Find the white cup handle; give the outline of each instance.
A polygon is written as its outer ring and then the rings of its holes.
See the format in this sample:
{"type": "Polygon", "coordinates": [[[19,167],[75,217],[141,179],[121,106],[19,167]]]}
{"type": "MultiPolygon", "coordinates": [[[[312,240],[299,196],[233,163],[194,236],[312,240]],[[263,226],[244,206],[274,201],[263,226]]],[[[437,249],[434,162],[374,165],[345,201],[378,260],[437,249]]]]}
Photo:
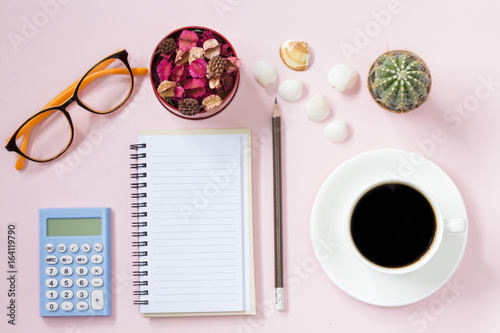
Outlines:
{"type": "Polygon", "coordinates": [[[447,233],[462,233],[466,231],[466,219],[462,218],[448,218],[444,219],[444,232],[447,233]]]}

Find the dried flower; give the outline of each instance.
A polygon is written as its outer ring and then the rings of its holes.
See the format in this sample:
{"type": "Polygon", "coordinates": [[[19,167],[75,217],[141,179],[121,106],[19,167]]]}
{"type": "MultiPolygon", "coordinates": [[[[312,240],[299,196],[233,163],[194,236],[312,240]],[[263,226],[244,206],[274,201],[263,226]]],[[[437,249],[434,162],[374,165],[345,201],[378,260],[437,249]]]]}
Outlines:
{"type": "Polygon", "coordinates": [[[205,108],[205,110],[209,111],[210,112],[216,111],[222,103],[222,100],[218,95],[212,94],[203,99],[202,104],[205,108]]]}
{"type": "Polygon", "coordinates": [[[168,56],[168,55],[172,54],[172,52],[176,50],[177,46],[175,40],[172,38],[167,38],[161,42],[158,47],[160,53],[168,56]]]}
{"type": "Polygon", "coordinates": [[[220,54],[220,45],[217,41],[216,39],[209,39],[203,43],[203,48],[205,51],[205,57],[209,59],[210,59],[220,54]]]}
{"type": "Polygon", "coordinates": [[[189,55],[188,60],[190,64],[195,60],[198,59],[203,58],[205,50],[203,48],[199,47],[194,47],[189,50],[189,55]]]}
{"type": "Polygon", "coordinates": [[[196,60],[192,62],[189,66],[189,71],[190,75],[194,78],[201,78],[205,77],[207,68],[207,64],[205,60],[203,59],[196,59],[196,60]]]}
{"type": "Polygon", "coordinates": [[[171,81],[167,81],[165,80],[158,86],[157,91],[162,98],[174,97],[174,88],[176,87],[176,83],[171,81]]]}
{"type": "Polygon", "coordinates": [[[190,116],[196,115],[199,111],[199,104],[197,100],[193,98],[184,98],[179,104],[179,110],[182,114],[190,116]]]}
{"type": "Polygon", "coordinates": [[[157,87],[158,94],[169,104],[178,109],[182,114],[192,116],[200,112],[213,112],[217,110],[233,88],[235,84],[238,71],[242,61],[236,58],[230,44],[226,42],[212,31],[196,29],[192,30],[185,29],[168,37],[158,45],[159,52],[156,68],[157,74],[161,82],[157,87]]]}
{"type": "Polygon", "coordinates": [[[186,96],[197,99],[201,97],[205,94],[206,86],[205,82],[201,79],[195,79],[197,78],[193,79],[187,80],[183,87],[186,92],[186,96]]]}
{"type": "Polygon", "coordinates": [[[196,33],[196,32],[188,30],[183,30],[180,35],[179,40],[179,47],[182,51],[186,51],[191,49],[191,48],[196,46],[198,39],[199,39],[196,33]]]}
{"type": "Polygon", "coordinates": [[[169,77],[171,72],[172,64],[171,62],[170,62],[165,58],[158,64],[157,68],[157,72],[160,79],[162,81],[168,80],[169,77]]]}

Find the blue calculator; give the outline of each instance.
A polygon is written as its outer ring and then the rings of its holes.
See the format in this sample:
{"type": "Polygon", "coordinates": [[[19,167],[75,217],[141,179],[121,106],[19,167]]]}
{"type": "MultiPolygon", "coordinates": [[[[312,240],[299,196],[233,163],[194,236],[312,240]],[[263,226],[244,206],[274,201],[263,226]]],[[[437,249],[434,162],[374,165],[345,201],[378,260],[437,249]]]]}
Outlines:
{"type": "Polygon", "coordinates": [[[111,316],[111,272],[110,221],[110,208],[46,208],[39,211],[40,224],[40,316],[111,316]]]}

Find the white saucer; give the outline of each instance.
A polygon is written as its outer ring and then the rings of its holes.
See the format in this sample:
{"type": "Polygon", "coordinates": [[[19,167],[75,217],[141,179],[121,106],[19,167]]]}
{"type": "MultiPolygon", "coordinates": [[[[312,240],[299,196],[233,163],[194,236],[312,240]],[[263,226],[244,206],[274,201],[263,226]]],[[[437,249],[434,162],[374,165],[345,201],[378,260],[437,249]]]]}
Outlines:
{"type": "Polygon", "coordinates": [[[392,149],[381,149],[366,152],[353,157],[342,164],[329,175],[319,190],[313,206],[311,220],[311,235],[316,256],[326,273],[339,288],[356,299],[371,304],[381,306],[398,306],[407,305],[421,300],[433,294],[449,280],[457,268],[464,254],[468,232],[462,233],[445,234],[441,245],[436,254],[425,266],[412,272],[403,274],[391,274],[375,271],[360,261],[349,247],[346,239],[344,219],[350,206],[355,198],[367,185],[384,180],[405,180],[417,183],[433,195],[441,210],[444,217],[467,218],[466,209],[462,198],[455,184],[443,170],[427,159],[419,155],[402,150],[392,149]]]}

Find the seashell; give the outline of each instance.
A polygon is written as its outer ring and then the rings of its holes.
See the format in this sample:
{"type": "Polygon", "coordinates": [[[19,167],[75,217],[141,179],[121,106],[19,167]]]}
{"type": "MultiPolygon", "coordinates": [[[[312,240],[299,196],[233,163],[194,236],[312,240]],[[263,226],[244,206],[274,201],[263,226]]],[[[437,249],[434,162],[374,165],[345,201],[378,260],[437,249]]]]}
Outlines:
{"type": "Polygon", "coordinates": [[[287,40],[281,44],[280,49],[280,56],[284,64],[291,69],[297,71],[302,71],[306,70],[309,66],[309,50],[308,46],[306,42],[300,41],[287,40]]]}
{"type": "Polygon", "coordinates": [[[278,89],[278,93],[283,100],[290,102],[294,102],[298,100],[302,95],[302,87],[303,85],[301,80],[293,79],[283,81],[279,86],[278,89]]]}
{"type": "Polygon", "coordinates": [[[311,99],[306,106],[306,116],[309,120],[317,122],[322,121],[327,117],[330,111],[330,107],[328,103],[324,97],[319,93],[315,93],[311,99]]]}
{"type": "Polygon", "coordinates": [[[333,121],[329,123],[324,127],[323,132],[324,136],[330,141],[335,143],[339,143],[345,140],[347,136],[348,133],[347,126],[346,122],[343,120],[339,120],[337,121],[333,121]]]}
{"type": "Polygon", "coordinates": [[[253,69],[253,76],[256,81],[264,88],[271,84],[275,82],[277,78],[277,72],[274,66],[270,63],[266,61],[259,61],[254,64],[253,69]]]}
{"type": "Polygon", "coordinates": [[[339,92],[343,92],[347,89],[351,89],[357,81],[358,77],[358,73],[354,67],[344,64],[340,64],[331,68],[328,74],[328,80],[329,84],[333,87],[339,92]]]}

